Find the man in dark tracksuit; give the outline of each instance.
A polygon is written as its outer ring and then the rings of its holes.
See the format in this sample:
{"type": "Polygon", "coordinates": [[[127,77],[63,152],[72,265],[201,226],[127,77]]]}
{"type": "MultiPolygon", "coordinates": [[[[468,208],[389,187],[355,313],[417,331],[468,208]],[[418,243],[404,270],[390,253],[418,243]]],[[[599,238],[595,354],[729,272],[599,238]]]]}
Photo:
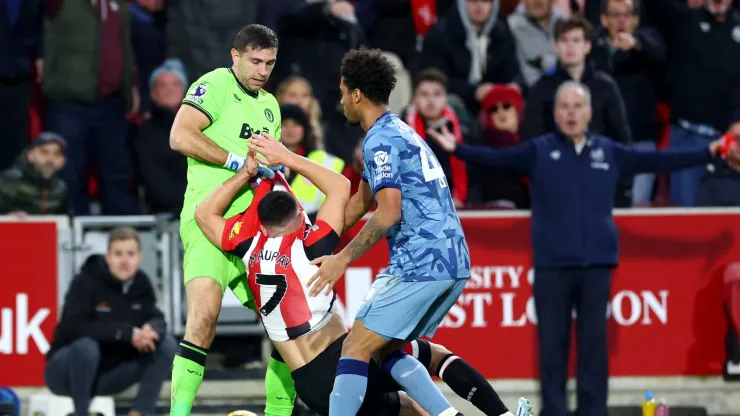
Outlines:
{"type": "Polygon", "coordinates": [[[562,85],[557,92],[554,112],[558,131],[526,141],[517,146],[497,149],[456,143],[449,138],[436,133],[431,136],[444,148],[465,160],[492,168],[508,168],[529,175],[532,210],[532,239],[535,271],[534,296],[537,313],[543,414],[547,416],[564,416],[568,412],[565,391],[572,307],[577,311],[576,330],[578,350],[577,375],[579,416],[606,416],[608,369],[606,312],[609,300],[612,270],[618,263],[618,245],[617,230],[612,217],[613,196],[620,174],[642,172],[659,172],[706,164],[717,150],[720,142],[690,150],[661,152],[637,150],[604,137],[588,133],[587,127],[591,117],[590,93],[583,84],[570,81],[562,85]]]}
{"type": "Polygon", "coordinates": [[[157,309],[154,290],[148,278],[139,268],[142,257],[139,237],[135,230],[121,227],[110,232],[108,253],[104,256],[93,256],[86,262],[79,276],[74,279],[66,295],[61,319],[56,328],[47,358],[45,373],[46,384],[53,393],[72,397],[75,407],[75,416],[88,416],[91,399],[95,396],[116,394],[136,383],[141,383],[129,416],[154,415],[156,402],[163,382],[168,376],[177,345],[175,339],[166,332],[166,326],[162,312],[157,309]]]}

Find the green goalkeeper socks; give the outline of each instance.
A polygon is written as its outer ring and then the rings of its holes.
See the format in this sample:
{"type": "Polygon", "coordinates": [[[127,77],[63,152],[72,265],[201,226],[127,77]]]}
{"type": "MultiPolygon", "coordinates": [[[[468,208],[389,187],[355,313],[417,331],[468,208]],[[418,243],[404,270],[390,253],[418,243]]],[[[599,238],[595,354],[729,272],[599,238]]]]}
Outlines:
{"type": "Polygon", "coordinates": [[[296,395],[295,386],[289,367],[283,362],[277,351],[273,350],[273,354],[269,361],[265,378],[266,401],[265,416],[291,416],[296,395]]]}
{"type": "Polygon", "coordinates": [[[170,416],[189,416],[195,397],[203,378],[207,350],[197,346],[184,340],[180,342],[175,358],[173,362],[171,386],[171,405],[170,416]]]}

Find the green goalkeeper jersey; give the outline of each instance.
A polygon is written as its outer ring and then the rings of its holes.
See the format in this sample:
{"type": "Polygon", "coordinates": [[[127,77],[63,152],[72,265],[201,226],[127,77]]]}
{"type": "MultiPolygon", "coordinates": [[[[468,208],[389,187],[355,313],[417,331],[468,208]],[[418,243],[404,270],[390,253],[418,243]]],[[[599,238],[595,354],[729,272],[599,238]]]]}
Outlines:
{"type": "MultiPolygon", "coordinates": [[[[219,68],[204,75],[193,84],[182,103],[200,110],[211,122],[202,132],[224,150],[239,156],[246,157],[248,140],[254,134],[265,132],[280,140],[280,129],[281,123],[279,106],[273,95],[261,89],[257,92],[251,92],[240,83],[231,68],[219,68]]],[[[213,190],[232,176],[235,172],[223,167],[210,164],[188,157],[187,185],[180,220],[184,223],[194,218],[195,209],[213,190]]],[[[225,219],[247,209],[253,198],[253,190],[249,188],[241,191],[229,206],[224,214],[225,219]]]]}

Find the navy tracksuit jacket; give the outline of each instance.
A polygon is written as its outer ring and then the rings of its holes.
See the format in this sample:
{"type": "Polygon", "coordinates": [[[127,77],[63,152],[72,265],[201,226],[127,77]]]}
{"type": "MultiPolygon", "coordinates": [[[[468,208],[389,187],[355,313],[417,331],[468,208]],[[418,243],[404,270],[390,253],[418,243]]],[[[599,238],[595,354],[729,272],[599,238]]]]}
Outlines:
{"type": "Polygon", "coordinates": [[[606,311],[610,296],[611,271],[618,263],[618,234],[612,215],[615,189],[620,176],[646,172],[663,172],[709,163],[713,157],[707,147],[689,151],[646,151],[636,150],[601,136],[589,135],[580,154],[569,139],[558,133],[552,133],[532,139],[514,147],[500,149],[459,144],[454,154],[462,159],[490,168],[509,168],[531,176],[530,191],[532,211],[531,227],[535,272],[534,295],[538,326],[541,389],[543,402],[542,416],[566,416],[567,408],[565,390],[572,310],[576,309],[576,336],[578,345],[577,374],[579,416],[606,416],[608,381],[608,367],[606,311]]]}

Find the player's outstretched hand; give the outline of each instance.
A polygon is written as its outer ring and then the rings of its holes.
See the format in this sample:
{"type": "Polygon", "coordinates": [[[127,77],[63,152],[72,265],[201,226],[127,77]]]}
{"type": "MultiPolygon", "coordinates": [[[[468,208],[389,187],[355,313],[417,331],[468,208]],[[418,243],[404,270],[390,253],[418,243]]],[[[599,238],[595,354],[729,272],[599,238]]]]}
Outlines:
{"type": "Polygon", "coordinates": [[[729,166],[736,171],[740,171],[740,147],[738,144],[738,139],[735,135],[728,133],[722,136],[718,139],[710,143],[709,150],[715,155],[719,156],[726,161],[729,166]]]}
{"type": "Polygon", "coordinates": [[[431,129],[427,130],[428,135],[446,152],[451,153],[455,151],[456,147],[456,139],[454,135],[450,132],[446,126],[443,126],[441,130],[439,131],[431,129]]]}
{"type": "Polygon", "coordinates": [[[250,178],[254,178],[258,173],[259,164],[256,159],[256,155],[254,151],[250,150],[248,152],[244,168],[239,172],[243,171],[250,178]]]}
{"type": "Polygon", "coordinates": [[[252,136],[249,141],[248,146],[251,151],[258,153],[256,156],[256,160],[260,163],[267,166],[275,166],[284,165],[287,160],[293,155],[293,153],[267,133],[260,133],[262,134],[252,136]]]}
{"type": "Polygon", "coordinates": [[[345,272],[349,264],[348,262],[344,261],[342,257],[337,255],[321,256],[313,260],[310,264],[320,265],[319,271],[311,277],[306,286],[311,288],[309,295],[313,297],[319,295],[325,288],[325,295],[330,294],[337,282],[345,272]]]}

